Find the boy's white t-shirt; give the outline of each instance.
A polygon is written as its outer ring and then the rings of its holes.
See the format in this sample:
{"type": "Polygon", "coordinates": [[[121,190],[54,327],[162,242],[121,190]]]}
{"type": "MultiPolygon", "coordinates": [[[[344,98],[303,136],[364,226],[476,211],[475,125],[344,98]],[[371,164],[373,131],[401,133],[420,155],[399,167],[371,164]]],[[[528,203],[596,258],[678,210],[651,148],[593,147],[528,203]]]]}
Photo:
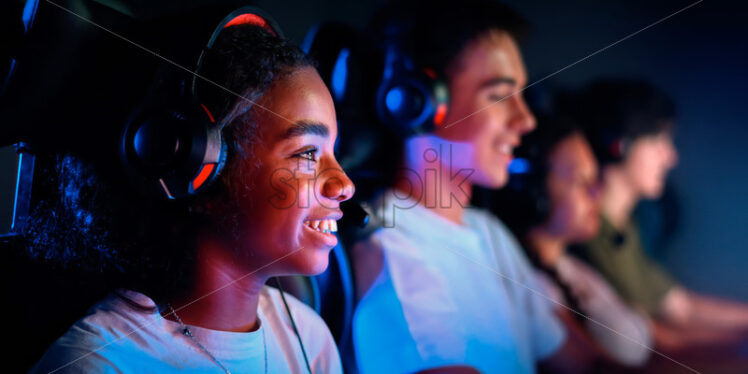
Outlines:
{"type": "MultiPolygon", "coordinates": [[[[178,323],[163,318],[150,298],[135,291],[121,291],[106,298],[91,308],[87,316],[77,322],[48,349],[30,373],[48,373],[57,369],[56,373],[219,373],[224,372],[193,340],[183,334],[178,323]],[[147,310],[131,305],[134,303],[152,310],[147,310]]],[[[256,331],[246,333],[221,331],[189,326],[195,338],[223,365],[232,373],[264,373],[267,361],[267,373],[308,373],[296,336],[278,290],[265,286],[260,295],[258,313],[260,326],[256,331]]],[[[314,373],[342,373],[340,358],[334,341],[325,323],[313,310],[290,295],[285,295],[300,334],[314,373]]]]}
{"type": "Polygon", "coordinates": [[[354,316],[354,345],[359,368],[362,373],[401,373],[454,365],[471,366],[485,373],[534,373],[536,362],[553,354],[565,340],[565,330],[546,299],[540,295],[543,290],[519,245],[505,226],[495,216],[479,209],[467,208],[464,215],[464,226],[451,222],[409,199],[401,199],[389,190],[372,208],[385,226],[354,247],[354,258],[358,282],[365,283],[367,278],[373,281],[368,289],[360,289],[361,299],[354,316]]]}

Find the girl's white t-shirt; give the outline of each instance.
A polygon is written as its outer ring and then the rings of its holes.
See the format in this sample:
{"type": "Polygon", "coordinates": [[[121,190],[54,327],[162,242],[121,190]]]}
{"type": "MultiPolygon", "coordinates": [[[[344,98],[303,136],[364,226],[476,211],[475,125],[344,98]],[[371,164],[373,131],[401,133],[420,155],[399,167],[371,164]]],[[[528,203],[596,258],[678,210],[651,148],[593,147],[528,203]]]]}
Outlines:
{"type": "MultiPolygon", "coordinates": [[[[193,340],[183,334],[179,324],[162,317],[153,300],[143,294],[132,291],[120,291],[95,304],[85,317],[77,322],[51,346],[30,373],[163,373],[220,373],[225,372],[193,340]]],[[[189,326],[195,338],[224,366],[232,373],[308,373],[301,349],[278,290],[265,286],[260,295],[258,310],[259,329],[246,333],[221,331],[189,326]]],[[[290,295],[285,295],[308,356],[313,373],[342,373],[341,361],[334,341],[324,321],[310,308],[290,295]]]]}

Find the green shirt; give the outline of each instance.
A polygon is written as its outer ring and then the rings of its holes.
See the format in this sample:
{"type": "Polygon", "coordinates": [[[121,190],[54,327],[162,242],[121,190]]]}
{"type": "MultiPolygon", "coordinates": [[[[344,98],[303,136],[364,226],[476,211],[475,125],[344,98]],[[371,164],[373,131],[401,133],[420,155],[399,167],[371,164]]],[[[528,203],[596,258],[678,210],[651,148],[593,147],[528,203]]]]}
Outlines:
{"type": "Polygon", "coordinates": [[[668,273],[658,266],[644,253],[638,229],[635,223],[630,223],[622,232],[618,232],[607,219],[601,216],[601,227],[597,237],[581,246],[575,247],[575,253],[586,261],[600,272],[618,292],[624,300],[635,306],[641,307],[652,315],[658,313],[663,300],[667,292],[674,286],[675,282],[668,273]]]}

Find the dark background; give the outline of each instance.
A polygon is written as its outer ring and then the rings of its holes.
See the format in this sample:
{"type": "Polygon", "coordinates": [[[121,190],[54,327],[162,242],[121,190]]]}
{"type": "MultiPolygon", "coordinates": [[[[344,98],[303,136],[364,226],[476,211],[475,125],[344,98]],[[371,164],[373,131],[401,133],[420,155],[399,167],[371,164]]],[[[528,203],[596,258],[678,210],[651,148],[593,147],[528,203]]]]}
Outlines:
{"type": "MultiPolygon", "coordinates": [[[[637,211],[650,252],[684,284],[696,290],[748,300],[747,276],[744,269],[748,268],[748,230],[743,225],[747,220],[748,165],[747,128],[742,123],[748,116],[747,98],[748,70],[746,6],[736,2],[707,0],[555,75],[542,83],[547,87],[577,87],[599,76],[630,76],[647,78],[670,93],[678,105],[679,118],[676,139],[681,162],[671,175],[666,195],[661,201],[644,203],[637,211]]],[[[533,31],[522,46],[531,84],[693,3],[689,1],[663,1],[623,0],[607,1],[577,0],[558,2],[531,0],[512,0],[507,2],[531,21],[533,31]]],[[[280,22],[289,38],[300,44],[307,29],[319,21],[338,20],[362,27],[379,2],[375,1],[259,1],[255,3],[271,13],[280,22]]],[[[8,227],[15,175],[15,163],[12,150],[3,147],[0,152],[0,225],[4,229],[8,227]]],[[[186,1],[141,1],[119,1],[135,15],[155,14],[184,6],[186,1]]],[[[90,32],[103,32],[91,27],[90,32]]]]}

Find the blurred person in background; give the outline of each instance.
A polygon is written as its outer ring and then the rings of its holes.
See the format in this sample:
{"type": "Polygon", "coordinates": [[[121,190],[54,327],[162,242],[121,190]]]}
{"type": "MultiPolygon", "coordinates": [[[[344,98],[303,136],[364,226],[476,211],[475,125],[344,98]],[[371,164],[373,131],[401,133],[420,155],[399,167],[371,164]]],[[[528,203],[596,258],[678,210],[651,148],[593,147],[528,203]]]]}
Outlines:
{"type": "Polygon", "coordinates": [[[655,335],[658,346],[664,349],[678,350],[696,345],[731,344],[748,336],[748,305],[697,293],[681,285],[645,253],[633,211],[640,199],[658,199],[662,194],[668,172],[677,165],[678,155],[672,138],[675,125],[675,107],[672,100],[662,91],[643,80],[603,79],[589,85],[573,100],[566,104],[565,111],[577,119],[584,128],[601,167],[601,227],[596,237],[580,246],[574,247],[574,251],[602,274],[626,301],[647,313],[655,322],[655,335]]]}
{"type": "Polygon", "coordinates": [[[599,186],[597,161],[581,129],[567,119],[550,118],[541,121],[538,129],[524,139],[513,165],[508,187],[494,192],[489,192],[487,204],[516,233],[532,262],[539,270],[543,292],[556,302],[556,311],[566,323],[569,329],[583,328],[592,339],[593,348],[601,348],[606,355],[621,364],[634,367],[643,365],[649,358],[653,341],[648,319],[645,314],[630,307],[596,270],[567,252],[569,244],[586,242],[597,235],[600,226],[598,198],[599,186]]]}
{"type": "MultiPolygon", "coordinates": [[[[433,116],[433,128],[405,136],[400,170],[394,181],[372,204],[374,216],[383,226],[352,248],[359,301],[354,317],[354,343],[359,370],[364,373],[409,373],[413,372],[468,373],[534,373],[538,364],[552,372],[583,372],[591,367],[593,353],[584,350],[574,334],[567,334],[548,301],[530,290],[540,288],[530,264],[509,230],[495,217],[484,210],[468,207],[474,185],[500,189],[506,182],[513,149],[519,145],[522,137],[535,128],[535,121],[520,92],[528,80],[516,40],[524,23],[512,10],[494,1],[425,2],[413,1],[393,3],[381,10],[372,27],[375,40],[393,43],[406,58],[404,64],[412,75],[422,74],[425,81],[445,80],[450,99],[446,108],[433,116]]],[[[389,89],[386,105],[393,113],[382,121],[385,126],[398,126],[401,104],[428,103],[432,99],[404,100],[403,90],[389,89]]]]}

